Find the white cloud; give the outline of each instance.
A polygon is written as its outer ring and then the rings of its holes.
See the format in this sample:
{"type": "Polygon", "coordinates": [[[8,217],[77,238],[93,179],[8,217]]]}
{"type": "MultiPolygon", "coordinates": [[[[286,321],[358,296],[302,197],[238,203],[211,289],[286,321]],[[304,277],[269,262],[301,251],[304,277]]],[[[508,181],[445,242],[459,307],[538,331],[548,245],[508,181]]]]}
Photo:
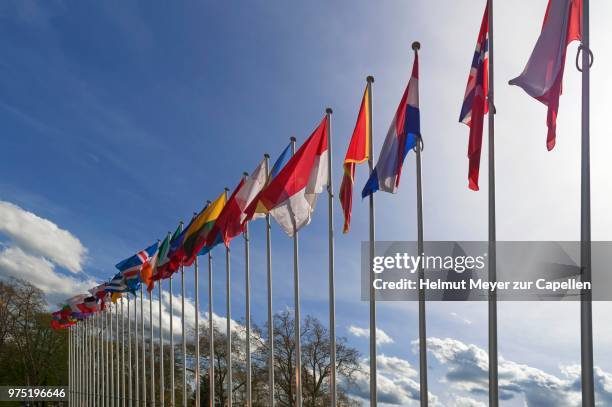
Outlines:
{"type": "Polygon", "coordinates": [[[6,235],[16,243],[22,250],[41,256],[74,273],[81,271],[84,263],[87,250],[76,237],[66,230],[60,228],[54,223],[38,216],[6,201],[0,201],[0,232],[6,235]]]}
{"type": "Polygon", "coordinates": [[[25,280],[40,289],[47,295],[47,299],[52,302],[58,302],[79,292],[84,292],[95,285],[95,281],[91,280],[83,281],[69,276],[63,275],[55,271],[54,264],[44,258],[31,255],[23,251],[20,247],[9,246],[0,249],[0,276],[9,276],[25,280]]]}
{"type": "MultiPolygon", "coordinates": [[[[559,377],[536,368],[504,359],[500,356],[499,361],[500,398],[507,401],[522,396],[527,407],[572,407],[581,405],[580,382],[580,366],[561,366],[562,377],[559,377]]],[[[442,339],[433,337],[428,339],[428,348],[438,362],[449,366],[446,374],[443,380],[456,389],[477,395],[486,395],[488,391],[488,356],[486,351],[475,345],[469,345],[457,340],[449,338],[442,339]]],[[[600,406],[609,405],[612,401],[612,375],[597,367],[595,372],[596,388],[596,398],[600,406]]],[[[419,343],[413,341],[413,346],[419,343]]]]}
{"type": "Polygon", "coordinates": [[[457,396],[450,402],[449,407],[486,407],[486,404],[484,402],[478,401],[469,397],[459,396],[457,396]]]}
{"type": "MultiPolygon", "coordinates": [[[[380,406],[419,406],[420,394],[417,372],[411,366],[409,362],[403,359],[395,357],[390,357],[383,354],[377,356],[377,399],[380,406]]],[[[369,359],[364,359],[360,364],[361,369],[355,376],[355,382],[354,386],[350,388],[350,395],[362,401],[369,399],[369,359]]],[[[429,397],[429,405],[434,406],[438,405],[438,398],[430,392],[429,397]]]]}
{"type": "MultiPolygon", "coordinates": [[[[369,334],[370,332],[369,328],[363,328],[352,325],[348,327],[348,332],[356,337],[365,338],[369,338],[369,334]]],[[[376,341],[377,345],[381,345],[394,343],[393,339],[381,329],[377,328],[376,331],[376,341]]]]}

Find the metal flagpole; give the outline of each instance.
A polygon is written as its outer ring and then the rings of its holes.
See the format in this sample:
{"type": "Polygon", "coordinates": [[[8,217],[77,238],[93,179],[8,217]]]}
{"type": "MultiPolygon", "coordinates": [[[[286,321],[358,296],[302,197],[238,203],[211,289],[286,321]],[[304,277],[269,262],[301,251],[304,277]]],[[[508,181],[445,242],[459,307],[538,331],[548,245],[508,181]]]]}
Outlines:
{"type": "Polygon", "coordinates": [[[160,349],[159,354],[159,375],[160,397],[160,405],[164,405],[165,392],[164,375],[163,350],[163,329],[162,306],[162,280],[159,280],[158,288],[159,304],[159,345],[160,349]]]}
{"type": "MultiPolygon", "coordinates": [[[[422,263],[419,263],[418,271],[419,289],[418,315],[419,335],[419,357],[420,401],[421,407],[428,407],[428,402],[427,346],[426,337],[425,291],[420,285],[420,281],[424,280],[424,271],[422,263]]],[[[422,171],[421,154],[423,147],[422,139],[419,134],[414,150],[416,154],[416,164],[417,214],[417,254],[421,255],[424,250],[423,217],[422,171]]],[[[415,58],[420,48],[420,42],[413,42],[412,48],[415,52],[415,58]]]]}
{"type": "Polygon", "coordinates": [[[138,298],[135,294],[134,299],[134,335],[135,337],[134,344],[135,364],[134,362],[135,372],[135,405],[139,407],[140,401],[140,384],[139,375],[140,377],[139,368],[139,346],[138,323],[138,298]]]}
{"type": "Polygon", "coordinates": [[[208,257],[208,312],[209,322],[208,320],[209,328],[209,367],[209,407],[215,407],[215,391],[214,368],[215,357],[214,356],[214,336],[213,313],[213,294],[212,285],[213,281],[212,276],[212,256],[209,250],[208,257]]]}
{"type": "Polygon", "coordinates": [[[78,321],[76,328],[76,349],[77,353],[76,358],[77,365],[76,366],[76,384],[77,388],[76,399],[79,404],[83,402],[82,395],[83,391],[82,382],[82,364],[82,344],[81,339],[82,321],[78,321]]]}
{"type": "MultiPolygon", "coordinates": [[[[227,390],[228,396],[227,403],[227,407],[232,407],[233,395],[232,358],[232,349],[231,326],[231,282],[230,259],[230,251],[229,247],[226,247],[226,322],[226,342],[227,348],[226,352],[227,364],[227,390]]],[[[227,197],[228,188],[225,188],[226,201],[227,197]]]]}
{"type": "Polygon", "coordinates": [[[335,311],[334,252],[333,204],[333,189],[332,166],[332,144],[331,121],[331,115],[333,112],[331,108],[326,108],[327,121],[328,147],[328,217],[329,271],[329,313],[330,335],[330,362],[331,366],[330,375],[330,405],[336,406],[336,337],[335,311]]]}
{"type": "Polygon", "coordinates": [[[110,344],[109,335],[108,312],[109,309],[108,306],[105,310],[103,318],[105,330],[105,342],[104,346],[105,352],[105,373],[106,379],[105,383],[106,407],[110,407],[112,403],[110,396],[111,395],[110,388],[110,379],[111,373],[110,369],[109,352],[109,342],[110,344]]]}
{"type": "Polygon", "coordinates": [[[154,353],[153,330],[153,320],[152,307],[153,309],[152,300],[152,295],[149,290],[149,311],[150,343],[149,351],[150,373],[150,383],[151,381],[150,390],[150,405],[155,407],[155,378],[154,357],[154,353]]]}
{"type": "MultiPolygon", "coordinates": [[[[250,345],[251,333],[250,286],[249,241],[249,236],[248,223],[246,223],[244,233],[243,233],[245,245],[245,296],[246,303],[245,308],[246,340],[246,406],[249,407],[252,405],[251,395],[252,391],[251,386],[252,375],[251,358],[251,349],[250,345]]],[[[244,173],[246,179],[249,173],[244,173]]]]}
{"type": "Polygon", "coordinates": [[[175,351],[174,346],[173,315],[173,291],[172,282],[173,276],[170,276],[169,281],[169,296],[170,318],[170,327],[169,325],[170,333],[170,390],[171,406],[175,406],[175,351]]]}
{"type": "MultiPolygon", "coordinates": [[[[489,185],[488,204],[489,213],[488,224],[488,253],[489,261],[488,277],[490,282],[496,282],[496,235],[495,170],[494,127],[495,108],[494,103],[494,46],[493,35],[493,0],[488,0],[488,9],[489,11],[488,20],[489,87],[487,96],[489,105],[488,124],[488,181],[489,185]]],[[[489,361],[489,406],[496,407],[499,405],[498,387],[498,351],[497,328],[497,300],[496,291],[489,291],[488,306],[488,322],[489,328],[488,337],[489,353],[488,357],[489,361]]]]}
{"type": "MultiPolygon", "coordinates": [[[[269,350],[268,359],[269,399],[268,403],[270,407],[274,407],[275,401],[275,396],[274,392],[275,388],[274,371],[274,341],[273,308],[272,303],[273,299],[272,290],[272,271],[271,248],[271,228],[270,215],[266,213],[266,252],[267,274],[267,279],[268,333],[268,344],[269,350]]],[[[270,158],[268,154],[264,154],[265,162],[265,168],[267,176],[270,177],[269,158],[270,158]]]]}
{"type": "MultiPolygon", "coordinates": [[[[302,407],[301,357],[300,324],[300,300],[299,277],[298,241],[298,232],[294,222],[293,250],[294,248],[294,304],[295,308],[294,313],[295,334],[296,364],[296,368],[295,372],[296,376],[296,407],[302,407]]],[[[296,137],[290,137],[292,156],[295,154],[296,137]]]]}
{"type": "Polygon", "coordinates": [[[199,280],[198,259],[196,255],[194,262],[194,273],[195,295],[195,364],[195,389],[196,393],[195,395],[196,407],[200,407],[200,363],[199,330],[199,280]]]}
{"type": "Polygon", "coordinates": [[[144,290],[141,284],[140,295],[140,314],[141,318],[140,322],[141,332],[141,345],[142,349],[141,358],[142,380],[142,405],[146,407],[147,405],[147,397],[146,360],[146,348],[145,325],[145,318],[143,302],[144,302],[144,290]]]}
{"type": "Polygon", "coordinates": [[[116,356],[116,405],[119,407],[121,404],[122,391],[121,390],[121,375],[120,371],[121,367],[120,349],[119,322],[119,304],[115,304],[115,326],[116,356]]]}
{"type": "MultiPolygon", "coordinates": [[[[375,222],[374,199],[374,193],[370,193],[369,198],[369,249],[370,271],[369,313],[370,319],[369,323],[370,327],[370,342],[369,347],[370,369],[370,406],[375,407],[377,404],[377,365],[376,332],[376,292],[374,288],[374,282],[375,276],[371,269],[375,253],[375,222]]],[[[374,81],[374,76],[368,76],[367,79],[368,95],[369,93],[368,108],[369,117],[368,124],[370,137],[368,165],[370,174],[372,173],[374,168],[373,161],[373,143],[372,120],[373,116],[372,109],[372,84],[374,81]]]]}
{"type": "Polygon", "coordinates": [[[102,332],[101,315],[99,311],[96,314],[97,328],[98,326],[96,339],[97,341],[97,349],[98,353],[97,362],[98,362],[97,371],[99,376],[98,391],[98,398],[101,406],[104,406],[104,400],[105,402],[104,393],[104,367],[103,363],[102,342],[102,332]]]}
{"type": "Polygon", "coordinates": [[[127,313],[128,335],[128,405],[132,405],[132,376],[133,378],[132,371],[132,355],[131,348],[132,344],[131,333],[131,326],[130,303],[130,298],[128,293],[127,300],[127,313]]]}
{"type": "Polygon", "coordinates": [[[91,335],[91,321],[89,317],[87,317],[86,321],[86,335],[85,339],[86,345],[86,356],[87,364],[86,362],[87,370],[86,376],[87,384],[87,403],[92,405],[92,399],[91,374],[92,370],[91,363],[91,341],[90,343],[91,335]]]}
{"type": "Polygon", "coordinates": [[[72,395],[73,391],[72,386],[72,335],[72,330],[73,329],[69,328],[68,333],[68,382],[69,394],[68,399],[70,404],[72,401],[72,395]]]}
{"type": "MultiPolygon", "coordinates": [[[[186,371],[186,344],[185,321],[185,287],[184,270],[184,266],[182,265],[180,266],[181,280],[181,320],[182,342],[182,356],[183,360],[182,375],[183,397],[183,407],[187,407],[187,394],[186,371]]],[[[183,223],[181,220],[180,225],[180,229],[182,233],[183,230],[183,223]]]]}
{"type": "MultiPolygon", "coordinates": [[[[590,198],[590,75],[591,57],[589,27],[589,0],[583,0],[582,21],[582,87],[581,158],[581,255],[582,281],[591,283],[591,221],[590,198]]],[[[584,289],[581,294],[581,379],[582,389],[582,406],[595,406],[594,389],[594,382],[592,322],[592,294],[590,289],[584,289]]]]}
{"type": "Polygon", "coordinates": [[[109,331],[110,363],[110,378],[111,380],[110,385],[110,389],[111,403],[113,406],[117,406],[116,399],[115,397],[117,393],[115,386],[115,374],[114,359],[115,361],[114,352],[114,343],[113,326],[113,322],[111,305],[109,308],[109,331]]]}
{"type": "Polygon", "coordinates": [[[126,381],[125,350],[125,328],[124,307],[123,302],[124,304],[124,299],[122,296],[121,301],[121,361],[121,386],[122,402],[122,406],[125,407],[126,403],[126,381]]]}

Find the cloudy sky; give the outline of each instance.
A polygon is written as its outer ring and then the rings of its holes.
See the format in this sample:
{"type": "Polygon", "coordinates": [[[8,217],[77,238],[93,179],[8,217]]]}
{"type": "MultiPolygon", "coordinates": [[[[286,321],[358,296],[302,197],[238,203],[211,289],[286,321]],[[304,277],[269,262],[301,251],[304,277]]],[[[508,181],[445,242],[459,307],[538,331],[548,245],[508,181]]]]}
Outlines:
{"type": "MultiPolygon", "coordinates": [[[[239,179],[243,171],[252,171],[266,152],[276,157],[294,135],[301,143],[319,122],[327,105],[333,108],[334,181],[339,187],[342,157],[353,128],[366,76],[374,75],[374,140],[377,153],[409,75],[412,63],[411,41],[422,42],[420,84],[426,240],[486,240],[486,188],[477,193],[467,190],[467,128],[457,121],[485,0],[428,1],[416,0],[310,2],[252,1],[245,4],[191,0],[183,3],[106,1],[97,3],[15,0],[0,4],[0,120],[3,124],[0,176],[0,275],[24,277],[43,289],[52,305],[112,276],[115,263],[152,243],[239,179]]],[[[545,150],[545,107],[506,82],[521,73],[540,28],[547,0],[498,1],[495,9],[497,202],[499,240],[579,240],[580,78],[573,65],[577,44],[570,45],[558,124],[557,146],[552,153],[545,150]]],[[[500,387],[504,406],[579,406],[579,304],[501,303],[499,311],[500,387]]],[[[443,406],[484,406],[487,400],[486,303],[428,303],[430,399],[443,406]]],[[[593,240],[612,239],[608,121],[610,107],[612,56],[609,52],[611,3],[592,2],[591,45],[595,55],[591,89],[592,193],[593,240]]],[[[413,405],[418,397],[416,303],[379,304],[379,398],[388,406],[413,405]]],[[[367,202],[355,197],[352,233],[336,238],[338,332],[363,353],[364,374],[351,391],[355,398],[367,399],[368,304],[360,301],[359,244],[367,238],[367,202]]],[[[326,211],[323,199],[311,223],[300,235],[302,311],[328,321],[326,211]]],[[[382,240],[415,240],[414,157],[408,157],[398,195],[377,194],[377,237],[382,240]]],[[[609,303],[595,303],[594,308],[594,339],[598,403],[609,406],[612,398],[612,328],[609,303]]],[[[274,310],[292,306],[291,241],[276,227],[273,232],[274,310]]],[[[266,317],[264,228],[256,221],[252,226],[253,318],[260,324],[266,317]]],[[[241,238],[235,240],[232,256],[233,318],[244,318],[244,264],[241,238]]],[[[225,317],[224,253],[214,250],[214,314],[225,317]]],[[[366,168],[358,168],[357,189],[364,185],[366,168]]],[[[193,299],[193,273],[189,269],[187,291],[193,299]]],[[[341,230],[341,212],[336,205],[336,230],[341,230]]],[[[201,302],[208,302],[202,285],[201,302]]]]}

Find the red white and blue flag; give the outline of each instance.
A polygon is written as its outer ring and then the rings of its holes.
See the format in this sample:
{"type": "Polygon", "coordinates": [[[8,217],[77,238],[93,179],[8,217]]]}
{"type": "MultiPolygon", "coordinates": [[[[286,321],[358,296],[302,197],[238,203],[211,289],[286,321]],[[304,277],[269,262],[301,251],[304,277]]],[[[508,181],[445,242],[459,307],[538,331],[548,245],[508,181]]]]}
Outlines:
{"type": "Polygon", "coordinates": [[[562,82],[566,57],[567,45],[574,40],[582,40],[582,0],[549,0],[541,32],[530,57],[521,75],[510,81],[510,85],[517,85],[524,89],[526,93],[548,106],[547,123],[547,150],[553,150],[556,140],[556,121],[559,104],[560,95],[562,91],[562,82]]]}
{"type": "Polygon", "coordinates": [[[418,81],[418,54],[416,50],[412,74],[393,119],[375,167],[362,191],[363,198],[379,190],[392,193],[396,192],[399,184],[402,167],[406,155],[416,144],[417,139],[420,135],[420,123],[418,81]]]}
{"type": "Polygon", "coordinates": [[[482,146],[484,117],[488,110],[487,96],[488,94],[488,57],[489,39],[488,35],[489,27],[489,23],[488,2],[487,2],[480,29],[469,75],[463,103],[461,110],[459,121],[470,127],[468,149],[469,169],[468,174],[469,188],[475,191],[479,190],[478,182],[479,176],[481,152],[482,146]]]}

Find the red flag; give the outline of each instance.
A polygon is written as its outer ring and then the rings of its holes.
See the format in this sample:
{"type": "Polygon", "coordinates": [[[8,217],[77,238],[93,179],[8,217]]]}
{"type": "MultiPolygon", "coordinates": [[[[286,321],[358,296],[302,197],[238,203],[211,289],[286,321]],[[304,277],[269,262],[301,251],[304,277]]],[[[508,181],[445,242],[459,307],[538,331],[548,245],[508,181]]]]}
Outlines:
{"type": "Polygon", "coordinates": [[[509,84],[520,86],[531,96],[548,106],[547,123],[548,130],[547,137],[547,150],[553,150],[556,140],[556,121],[559,104],[559,99],[562,92],[562,82],[567,49],[567,45],[575,40],[582,40],[582,0],[549,0],[541,32],[526,66],[520,76],[510,81],[509,84]]]}
{"type": "Polygon", "coordinates": [[[484,116],[488,111],[487,97],[488,93],[488,43],[489,15],[487,2],[481,24],[465,94],[460,116],[459,121],[468,125],[470,129],[468,147],[469,170],[468,174],[469,188],[475,191],[479,190],[478,181],[479,175],[482,144],[484,116]]]}
{"type": "Polygon", "coordinates": [[[343,233],[348,233],[350,226],[355,168],[357,164],[362,163],[368,160],[371,140],[370,129],[371,112],[369,111],[370,107],[370,99],[369,86],[366,86],[355,128],[346,153],[343,166],[344,172],[339,195],[344,217],[343,233]]]}

